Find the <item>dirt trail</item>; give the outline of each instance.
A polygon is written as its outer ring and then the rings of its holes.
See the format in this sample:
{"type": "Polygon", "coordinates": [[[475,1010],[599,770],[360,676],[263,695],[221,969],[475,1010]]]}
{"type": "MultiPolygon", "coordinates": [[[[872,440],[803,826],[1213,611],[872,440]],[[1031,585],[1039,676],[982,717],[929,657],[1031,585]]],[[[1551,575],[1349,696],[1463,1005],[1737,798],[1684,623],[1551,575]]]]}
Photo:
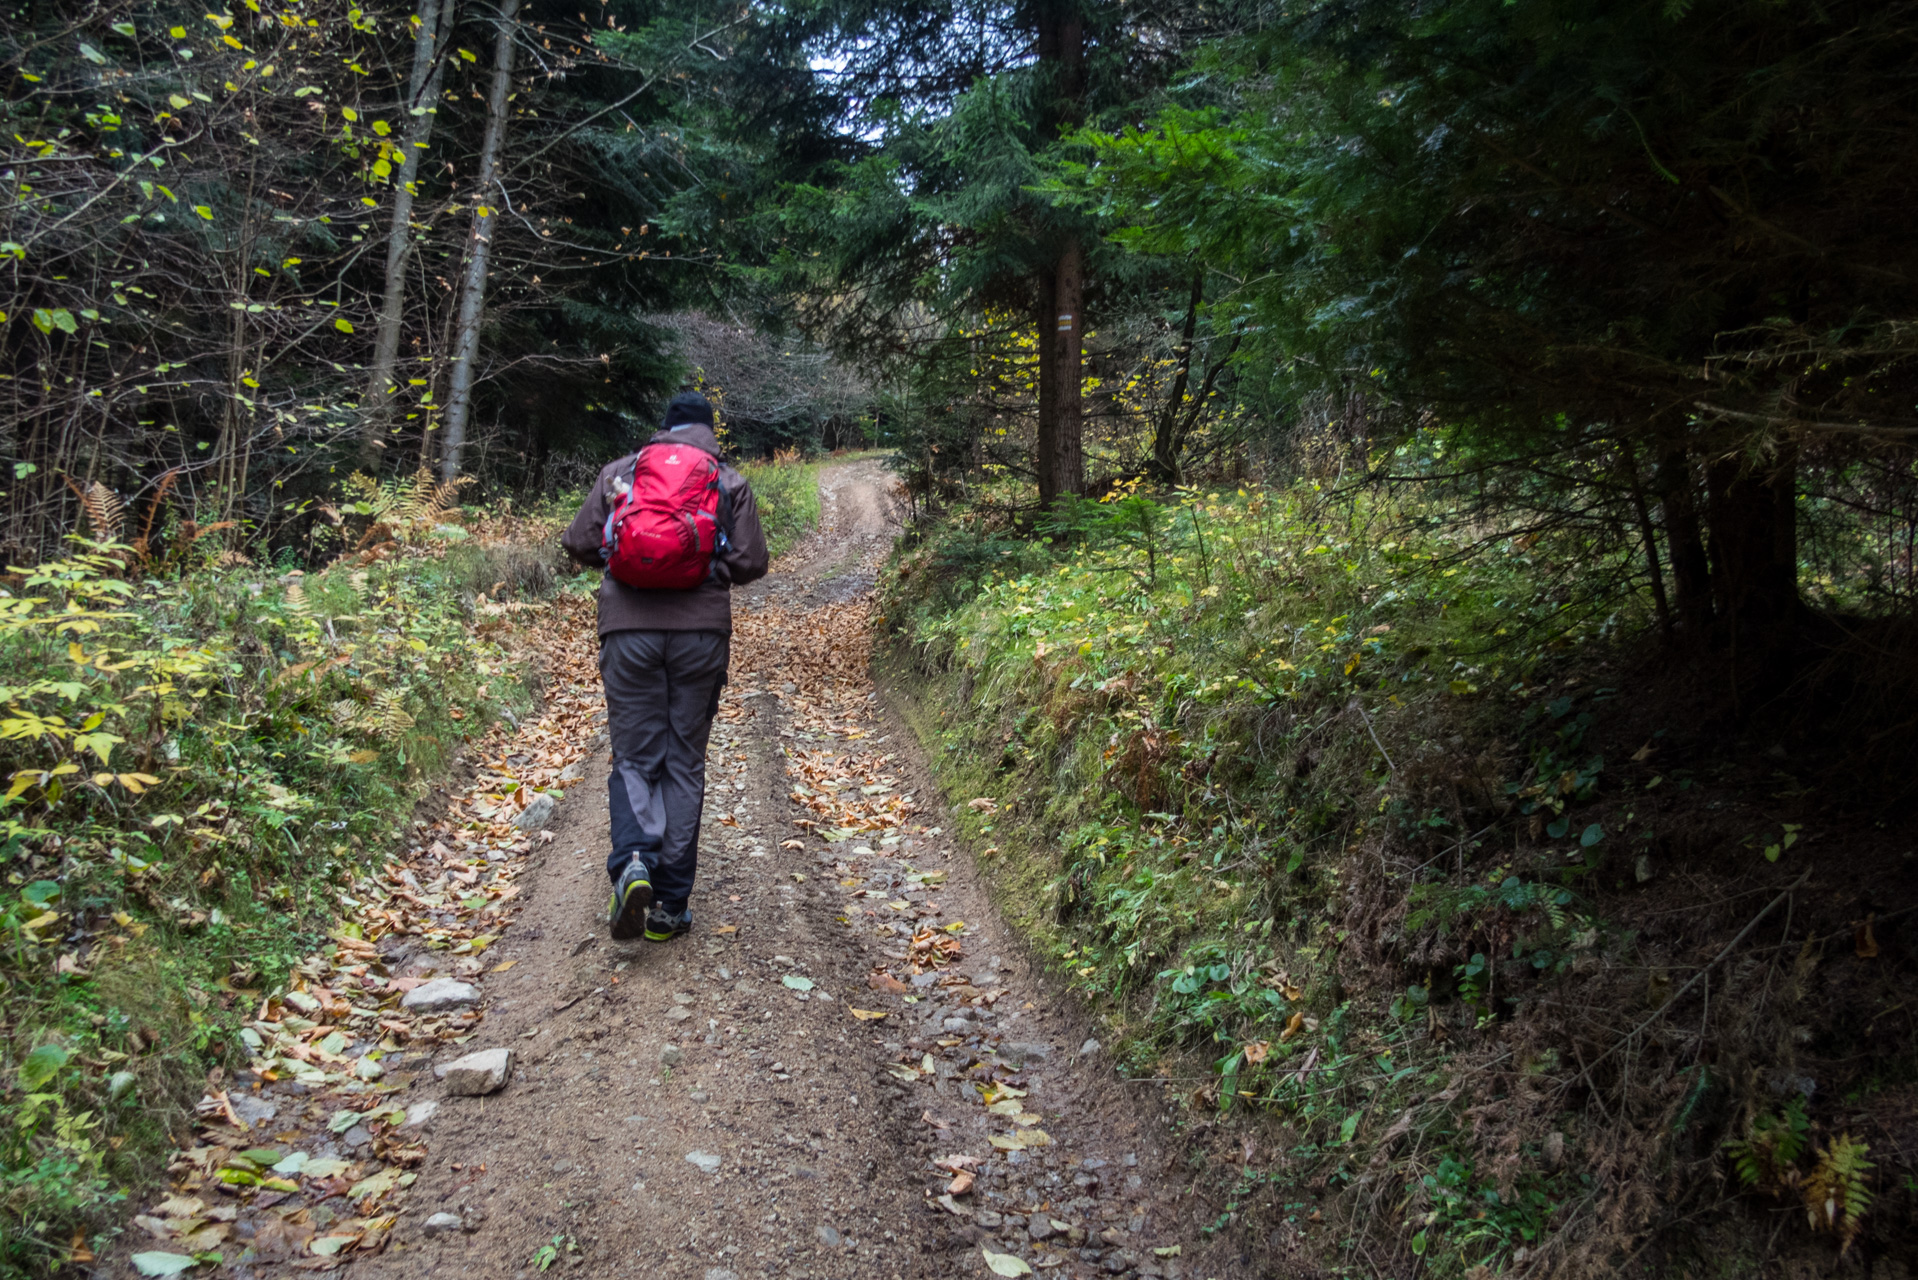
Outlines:
{"type": "MultiPolygon", "coordinates": [[[[552,839],[524,879],[524,911],[487,958],[511,966],[484,978],[484,1016],[471,1043],[441,1050],[441,1061],[481,1048],[509,1046],[517,1059],[510,1084],[490,1098],[444,1097],[425,1135],[430,1151],[385,1251],[351,1264],[358,1275],[527,1278],[549,1245],[553,1271],[729,1280],[757,1277],[879,1278],[1019,1274],[1227,1278],[1255,1270],[1205,1248],[1175,1171],[1163,1168],[1156,1121],[1141,1115],[1068,1004],[1049,992],[996,918],[970,859],[950,842],[916,746],[885,719],[866,669],[865,598],[898,527],[891,479],[876,461],[859,460],[824,471],[822,527],[740,599],[731,678],[712,743],[694,932],[671,945],[611,944],[604,929],[607,751],[598,748],[554,822],[552,839]],[[427,1235],[427,1218],[459,1213],[467,1229],[427,1235]]],[[[422,1072],[405,1102],[439,1094],[431,1073],[422,1072]]]]}

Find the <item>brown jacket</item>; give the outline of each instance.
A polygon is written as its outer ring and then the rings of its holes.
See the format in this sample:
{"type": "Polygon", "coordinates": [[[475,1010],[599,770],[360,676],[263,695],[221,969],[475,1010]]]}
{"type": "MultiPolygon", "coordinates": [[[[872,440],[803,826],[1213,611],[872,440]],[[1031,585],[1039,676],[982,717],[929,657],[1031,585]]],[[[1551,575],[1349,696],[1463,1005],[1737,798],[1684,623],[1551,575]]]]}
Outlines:
{"type": "MultiPolygon", "coordinates": [[[[731,634],[730,587],[753,582],[767,573],[769,557],[753,491],[740,472],[721,462],[720,481],[732,518],[725,530],[729,547],[715,556],[711,574],[702,585],[688,590],[631,588],[604,574],[598,596],[598,634],[630,630],[711,631],[731,634]]],[[[573,559],[584,566],[605,568],[601,549],[604,526],[612,508],[616,475],[630,482],[637,456],[635,451],[604,467],[578,514],[562,536],[562,546],[573,559]]],[[[648,443],[685,443],[717,456],[721,451],[711,427],[696,423],[657,433],[648,443]]]]}

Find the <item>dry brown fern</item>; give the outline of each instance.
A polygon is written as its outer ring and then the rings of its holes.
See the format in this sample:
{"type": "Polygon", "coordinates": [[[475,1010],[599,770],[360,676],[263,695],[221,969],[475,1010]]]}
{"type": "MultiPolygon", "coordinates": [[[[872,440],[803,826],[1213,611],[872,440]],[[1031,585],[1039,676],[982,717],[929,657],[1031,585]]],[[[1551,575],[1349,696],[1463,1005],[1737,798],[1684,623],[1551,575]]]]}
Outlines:
{"type": "Polygon", "coordinates": [[[117,542],[124,532],[125,507],[118,495],[96,479],[83,489],[69,477],[64,481],[79,499],[83,515],[95,540],[103,542],[117,542]]]}

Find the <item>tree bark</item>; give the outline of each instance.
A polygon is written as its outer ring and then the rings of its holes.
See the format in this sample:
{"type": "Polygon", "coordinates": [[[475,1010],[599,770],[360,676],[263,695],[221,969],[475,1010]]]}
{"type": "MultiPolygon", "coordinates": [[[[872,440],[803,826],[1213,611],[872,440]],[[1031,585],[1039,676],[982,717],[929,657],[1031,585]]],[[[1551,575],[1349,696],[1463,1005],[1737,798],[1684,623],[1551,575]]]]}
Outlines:
{"type": "Polygon", "coordinates": [[[416,196],[420,159],[431,139],[445,64],[445,52],[456,15],[457,0],[422,0],[405,106],[409,121],[402,135],[402,161],[396,172],[382,302],[378,317],[374,353],[363,400],[364,432],[360,457],[361,466],[376,473],[380,465],[395,387],[395,371],[405,304],[405,275],[415,241],[411,231],[411,213],[416,196]]]}
{"type": "Polygon", "coordinates": [[[1083,262],[1077,237],[1070,237],[1060,255],[1051,293],[1055,311],[1052,331],[1042,333],[1042,341],[1052,349],[1051,376],[1041,380],[1048,385],[1049,401],[1041,405],[1038,469],[1041,506],[1048,507],[1061,495],[1085,493],[1082,433],[1082,324],[1080,314],[1083,292],[1083,262]]]}
{"type": "Polygon", "coordinates": [[[516,18],[520,0],[498,0],[495,54],[487,118],[474,193],[475,208],[459,310],[441,461],[442,478],[450,482],[460,475],[484,308],[490,242],[495,216],[493,201],[505,199],[493,190],[497,181],[515,53],[516,18]]]}
{"type": "MultiPolygon", "coordinates": [[[[1041,274],[1039,328],[1040,385],[1036,468],[1041,507],[1049,507],[1060,495],[1085,493],[1082,396],[1084,260],[1082,243],[1075,231],[1063,237],[1050,271],[1041,274]]],[[[1052,0],[1039,14],[1036,46],[1041,66],[1050,70],[1050,107],[1043,113],[1038,132],[1041,145],[1049,144],[1060,129],[1077,123],[1082,113],[1084,89],[1084,21],[1076,0],[1052,0]]]]}
{"type": "Polygon", "coordinates": [[[1654,481],[1660,505],[1672,571],[1675,610],[1679,626],[1695,640],[1705,634],[1714,617],[1711,571],[1702,536],[1697,507],[1696,485],[1690,458],[1683,450],[1672,450],[1661,457],[1654,481]]]}
{"type": "Polygon", "coordinates": [[[1176,357],[1177,366],[1173,384],[1155,430],[1153,445],[1153,473],[1161,483],[1176,485],[1181,479],[1179,424],[1186,389],[1188,384],[1199,309],[1203,296],[1204,272],[1195,273],[1176,357]]]}
{"type": "Polygon", "coordinates": [[[1760,650],[1773,650],[1798,612],[1795,460],[1788,456],[1769,472],[1752,471],[1736,460],[1715,461],[1707,471],[1708,505],[1713,594],[1720,618],[1739,650],[1757,657],[1760,650]]]}

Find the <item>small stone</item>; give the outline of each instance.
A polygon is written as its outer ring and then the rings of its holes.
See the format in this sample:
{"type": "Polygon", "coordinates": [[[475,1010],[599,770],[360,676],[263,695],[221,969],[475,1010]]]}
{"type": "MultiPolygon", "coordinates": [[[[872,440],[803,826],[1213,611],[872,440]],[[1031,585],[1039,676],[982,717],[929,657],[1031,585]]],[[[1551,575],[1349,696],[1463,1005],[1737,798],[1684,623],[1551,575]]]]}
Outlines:
{"type": "Polygon", "coordinates": [[[255,1095],[242,1093],[232,1097],[229,1104],[237,1117],[248,1125],[259,1125],[273,1120],[277,1114],[278,1106],[255,1095]]]}
{"type": "Polygon", "coordinates": [[[962,1035],[971,1033],[974,1024],[967,1018],[956,1016],[946,1018],[941,1024],[942,1029],[948,1033],[962,1035]]]}
{"type": "Polygon", "coordinates": [[[673,993],[672,999],[675,1003],[681,1005],[690,1005],[694,1003],[696,998],[693,994],[681,992],[673,993]]]}
{"type": "Polygon", "coordinates": [[[459,1215],[447,1212],[438,1212],[427,1218],[423,1226],[424,1234],[431,1239],[462,1231],[465,1225],[463,1220],[459,1215]]]}
{"type": "Polygon", "coordinates": [[[670,1068],[679,1066],[682,1062],[684,1057],[683,1050],[678,1046],[670,1043],[662,1046],[659,1052],[658,1059],[662,1066],[670,1068]]]}
{"type": "Polygon", "coordinates": [[[697,1104],[704,1104],[710,1101],[710,1096],[706,1092],[696,1090],[689,1093],[689,1100],[697,1104]]]}
{"type": "Polygon", "coordinates": [[[1047,1059],[1051,1052],[1051,1046],[1042,1042],[1006,1042],[999,1046],[999,1055],[1016,1061],[1039,1060],[1047,1059]]]}
{"type": "Polygon", "coordinates": [[[1129,1265],[1128,1259],[1121,1252],[1115,1251],[1105,1258],[1102,1264],[1103,1269],[1110,1274],[1117,1275],[1127,1270],[1129,1265]]]}
{"type": "Polygon", "coordinates": [[[935,985],[939,980],[940,975],[936,972],[927,972],[913,975],[910,981],[911,985],[916,988],[929,988],[935,985]]]}
{"type": "Polygon", "coordinates": [[[340,1135],[340,1144],[350,1150],[358,1150],[367,1146],[372,1142],[372,1134],[362,1126],[357,1124],[350,1127],[340,1135]]]}
{"type": "Polygon", "coordinates": [[[1079,1052],[1079,1056],[1084,1057],[1089,1056],[1097,1052],[1101,1046],[1099,1041],[1093,1038],[1088,1038],[1081,1046],[1079,1052]]]}
{"type": "Polygon", "coordinates": [[[550,1167],[554,1174],[563,1174],[573,1171],[576,1166],[572,1160],[561,1158],[553,1160],[550,1167]]]}
{"type": "Polygon", "coordinates": [[[510,1073],[512,1062],[512,1051],[504,1047],[478,1051],[466,1055],[446,1066],[443,1076],[448,1093],[459,1096],[481,1096],[495,1092],[504,1086],[510,1073]]]}
{"type": "Polygon", "coordinates": [[[443,977],[431,980],[407,992],[401,1002],[403,1008],[409,1011],[430,1014],[468,1008],[479,1003],[482,995],[475,986],[450,978],[443,977]]]}
{"type": "Polygon", "coordinates": [[[683,1006],[676,1006],[666,1013],[667,1020],[677,1022],[683,1022],[693,1017],[691,1010],[683,1006]]]}
{"type": "Polygon", "coordinates": [[[1027,1222],[1027,1229],[1029,1236],[1036,1241],[1043,1241],[1057,1234],[1049,1218],[1044,1213],[1033,1213],[1027,1222]]]}
{"type": "MultiPolygon", "coordinates": [[[[723,1268],[710,1268],[705,1271],[703,1280],[740,1280],[738,1274],[731,1270],[723,1268]]],[[[640,1251],[642,1257],[649,1256],[645,1249],[640,1251]]]]}
{"type": "Polygon", "coordinates": [[[981,1209],[976,1212],[976,1220],[979,1226],[990,1228],[997,1228],[1002,1225],[1003,1219],[1002,1215],[998,1212],[986,1209],[981,1209]]]}
{"type": "Polygon", "coordinates": [[[523,831],[538,831],[544,829],[552,821],[557,803],[551,794],[541,793],[533,798],[526,807],[514,820],[514,826],[523,831]]]}
{"type": "Polygon", "coordinates": [[[839,1247],[842,1243],[842,1236],[832,1226],[822,1225],[816,1229],[815,1233],[820,1243],[832,1247],[839,1247]]]}
{"type": "Polygon", "coordinates": [[[723,1157],[716,1154],[699,1151],[687,1153],[685,1160],[694,1165],[702,1171],[709,1174],[717,1173],[723,1163],[723,1157]]]}
{"type": "Polygon", "coordinates": [[[575,762],[562,769],[555,779],[559,783],[567,783],[577,781],[584,777],[585,771],[583,763],[575,762]]]}

